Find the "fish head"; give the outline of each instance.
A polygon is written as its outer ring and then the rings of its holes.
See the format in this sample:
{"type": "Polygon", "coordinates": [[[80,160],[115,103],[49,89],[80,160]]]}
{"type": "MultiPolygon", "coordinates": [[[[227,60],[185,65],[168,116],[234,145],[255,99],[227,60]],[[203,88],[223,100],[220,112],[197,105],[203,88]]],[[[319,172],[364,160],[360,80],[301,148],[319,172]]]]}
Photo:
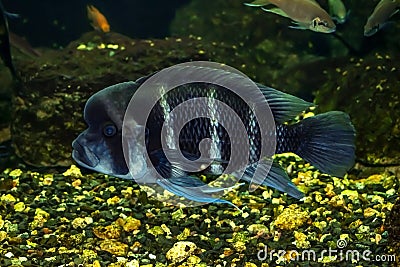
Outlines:
{"type": "Polygon", "coordinates": [[[347,11],[345,6],[343,2],[340,0],[336,0],[338,1],[329,1],[329,13],[332,17],[333,20],[338,23],[341,24],[345,23],[350,13],[350,10],[347,11]]]}
{"type": "Polygon", "coordinates": [[[367,24],[364,27],[364,36],[369,37],[373,35],[378,32],[381,27],[380,28],[380,24],[371,25],[367,24]]]}
{"type": "Polygon", "coordinates": [[[102,23],[100,26],[101,30],[106,33],[109,32],[110,32],[110,28],[109,24],[105,23],[102,23]]]}
{"type": "Polygon", "coordinates": [[[394,15],[399,12],[400,8],[400,1],[396,0],[387,0],[389,1],[381,0],[377,5],[372,13],[368,18],[366,23],[364,27],[364,36],[368,37],[373,35],[377,32],[390,24],[389,19],[394,15]]]}
{"type": "Polygon", "coordinates": [[[332,19],[329,17],[325,18],[319,17],[314,17],[316,18],[312,19],[311,23],[309,26],[310,30],[317,32],[326,33],[331,33],[335,31],[336,30],[336,26],[332,19]]]}
{"type": "Polygon", "coordinates": [[[344,24],[345,23],[347,19],[347,15],[345,16],[339,16],[336,18],[338,23],[340,24],[344,24]]]}
{"type": "Polygon", "coordinates": [[[122,128],[125,111],[132,96],[137,86],[132,82],[127,82],[108,87],[98,92],[89,98],[84,109],[84,119],[88,126],[72,143],[73,150],[72,155],[73,159],[80,165],[86,168],[102,173],[126,179],[132,179],[124,157],[122,145],[122,128]]]}
{"type": "Polygon", "coordinates": [[[390,25],[394,23],[395,22],[388,21],[384,21],[386,22],[377,23],[379,22],[371,23],[367,23],[364,27],[364,35],[365,37],[369,37],[375,34],[379,31],[386,28],[390,25]]]}
{"type": "Polygon", "coordinates": [[[345,14],[339,14],[336,16],[332,17],[332,18],[336,23],[343,24],[345,23],[348,17],[348,15],[347,15],[349,12],[345,14]]]}
{"type": "Polygon", "coordinates": [[[381,29],[382,25],[381,24],[386,20],[384,20],[377,16],[373,14],[369,17],[368,18],[366,23],[364,26],[364,36],[369,37],[373,35],[379,31],[381,29]]]}

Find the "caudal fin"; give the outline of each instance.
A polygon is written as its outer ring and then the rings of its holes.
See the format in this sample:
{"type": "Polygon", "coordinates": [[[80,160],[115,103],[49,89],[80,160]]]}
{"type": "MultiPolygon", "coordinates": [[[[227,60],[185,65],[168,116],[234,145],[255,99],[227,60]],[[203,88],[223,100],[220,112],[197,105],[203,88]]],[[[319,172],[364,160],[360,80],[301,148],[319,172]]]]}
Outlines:
{"type": "Polygon", "coordinates": [[[346,113],[338,111],[331,111],[311,117],[305,119],[298,124],[298,127],[301,127],[301,143],[295,153],[323,172],[334,176],[343,177],[346,172],[354,165],[355,159],[355,130],[351,122],[349,117],[346,113]]]}

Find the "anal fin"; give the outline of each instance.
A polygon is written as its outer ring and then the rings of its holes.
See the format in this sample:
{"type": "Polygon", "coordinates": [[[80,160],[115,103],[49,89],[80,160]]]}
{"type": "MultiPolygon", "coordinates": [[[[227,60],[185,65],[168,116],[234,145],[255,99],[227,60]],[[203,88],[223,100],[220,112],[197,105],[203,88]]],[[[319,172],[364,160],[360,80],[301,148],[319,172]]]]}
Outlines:
{"type": "Polygon", "coordinates": [[[276,189],[298,199],[304,198],[304,195],[293,183],[290,179],[285,170],[280,166],[278,162],[274,161],[271,166],[269,166],[271,163],[267,161],[267,164],[265,164],[261,161],[248,166],[247,168],[243,176],[242,175],[242,180],[259,185],[271,187],[276,189]],[[255,174],[259,176],[254,178],[255,174]]]}

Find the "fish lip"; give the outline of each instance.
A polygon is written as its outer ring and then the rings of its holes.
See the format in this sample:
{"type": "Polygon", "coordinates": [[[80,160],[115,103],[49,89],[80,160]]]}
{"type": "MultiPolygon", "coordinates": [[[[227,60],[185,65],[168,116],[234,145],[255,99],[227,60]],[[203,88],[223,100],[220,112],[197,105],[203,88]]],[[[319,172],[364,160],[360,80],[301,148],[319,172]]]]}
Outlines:
{"type": "Polygon", "coordinates": [[[99,164],[100,161],[98,157],[86,146],[84,146],[76,140],[74,140],[72,144],[73,149],[72,153],[72,157],[76,162],[85,167],[88,168],[92,169],[99,164]]]}
{"type": "Polygon", "coordinates": [[[378,32],[373,29],[368,29],[370,30],[364,30],[364,36],[369,37],[375,34],[376,32],[378,32]]]}
{"type": "Polygon", "coordinates": [[[332,33],[336,31],[336,27],[334,27],[330,28],[327,32],[328,33],[332,33]]]}

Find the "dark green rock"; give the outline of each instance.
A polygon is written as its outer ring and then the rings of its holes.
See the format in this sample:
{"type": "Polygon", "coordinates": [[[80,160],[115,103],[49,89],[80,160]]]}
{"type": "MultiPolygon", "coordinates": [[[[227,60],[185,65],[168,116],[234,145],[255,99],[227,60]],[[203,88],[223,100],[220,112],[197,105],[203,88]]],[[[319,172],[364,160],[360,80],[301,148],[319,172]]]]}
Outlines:
{"type": "Polygon", "coordinates": [[[400,262],[400,199],[398,199],[394,205],[389,216],[384,225],[385,229],[387,229],[382,236],[384,236],[384,234],[389,236],[389,241],[388,254],[395,255],[396,255],[396,266],[398,266],[400,262]]]}
{"type": "MultiPolygon", "coordinates": [[[[278,88],[294,94],[304,94],[318,88],[319,83],[315,82],[316,87],[309,86],[309,80],[320,79],[320,72],[318,68],[314,70],[312,78],[293,73],[292,69],[300,69],[306,64],[317,61],[323,57],[338,57],[347,55],[351,53],[365,53],[378,47],[381,51],[398,50],[399,42],[390,34],[396,34],[400,27],[400,23],[395,23],[378,34],[370,38],[364,38],[363,33],[363,27],[378,1],[365,2],[362,6],[358,1],[345,1],[346,9],[351,10],[349,18],[344,25],[337,25],[337,34],[352,47],[352,51],[341,41],[333,35],[316,33],[309,30],[298,30],[289,28],[292,24],[289,19],[263,11],[259,8],[245,6],[244,3],[253,1],[230,1],[218,0],[207,2],[207,8],[204,8],[204,0],[194,0],[189,4],[177,10],[175,18],[171,25],[171,33],[178,36],[187,36],[192,35],[199,36],[208,42],[221,42],[237,48],[233,58],[236,59],[240,58],[244,61],[246,66],[241,66],[235,63],[233,59],[227,57],[226,62],[239,69],[258,81],[278,88]]],[[[319,0],[320,5],[328,11],[328,0],[319,0]]]]}
{"type": "Polygon", "coordinates": [[[370,164],[400,164],[400,97],[399,93],[400,81],[400,62],[396,60],[397,56],[393,53],[388,52],[384,54],[378,53],[361,58],[351,58],[344,64],[335,71],[324,71],[326,77],[326,81],[317,92],[315,101],[318,105],[320,111],[326,111],[334,109],[343,110],[349,114],[357,131],[357,155],[359,159],[370,164]]]}

